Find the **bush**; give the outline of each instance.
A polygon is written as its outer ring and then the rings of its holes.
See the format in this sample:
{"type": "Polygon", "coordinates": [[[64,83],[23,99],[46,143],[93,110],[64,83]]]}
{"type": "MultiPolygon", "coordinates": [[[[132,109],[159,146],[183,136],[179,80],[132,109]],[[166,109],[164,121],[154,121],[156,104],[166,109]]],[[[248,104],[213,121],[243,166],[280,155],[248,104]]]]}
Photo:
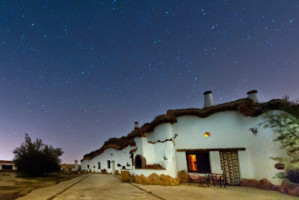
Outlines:
{"type": "Polygon", "coordinates": [[[26,133],[25,138],[25,142],[21,144],[21,146],[16,148],[13,152],[14,154],[14,161],[16,168],[17,166],[17,171],[29,175],[36,176],[40,176],[46,173],[56,172],[60,171],[60,161],[59,157],[64,153],[60,148],[53,148],[52,146],[43,144],[42,140],[37,138],[35,142],[32,142],[31,138],[26,133]]]}
{"type": "Polygon", "coordinates": [[[299,169],[288,169],[286,172],[286,178],[292,182],[297,183],[299,183],[299,169]]]}

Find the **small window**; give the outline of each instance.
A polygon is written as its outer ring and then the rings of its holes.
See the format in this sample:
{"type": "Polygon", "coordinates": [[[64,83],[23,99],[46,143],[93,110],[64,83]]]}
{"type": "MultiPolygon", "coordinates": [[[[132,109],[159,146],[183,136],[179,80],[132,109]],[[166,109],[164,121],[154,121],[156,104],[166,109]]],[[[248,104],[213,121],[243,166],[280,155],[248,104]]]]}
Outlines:
{"type": "Polygon", "coordinates": [[[109,159],[107,162],[108,169],[112,168],[111,167],[111,161],[109,159]]]}
{"type": "Polygon", "coordinates": [[[101,169],[101,164],[102,163],[98,162],[98,169],[101,169]]]}
{"type": "Polygon", "coordinates": [[[89,165],[87,165],[88,170],[89,169],[89,165]]]}

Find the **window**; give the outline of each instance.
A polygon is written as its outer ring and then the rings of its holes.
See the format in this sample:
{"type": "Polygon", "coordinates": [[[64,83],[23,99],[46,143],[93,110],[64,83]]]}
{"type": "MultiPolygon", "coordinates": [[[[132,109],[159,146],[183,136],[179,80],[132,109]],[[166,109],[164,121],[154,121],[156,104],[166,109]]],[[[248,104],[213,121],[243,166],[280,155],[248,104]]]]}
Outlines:
{"type": "Polygon", "coordinates": [[[186,152],[187,162],[188,168],[188,172],[209,173],[211,172],[210,165],[209,153],[208,151],[204,151],[202,152],[186,152]]]}
{"type": "Polygon", "coordinates": [[[89,169],[89,165],[87,165],[88,170],[89,169]]]}
{"type": "Polygon", "coordinates": [[[13,170],[13,165],[2,165],[2,170],[13,170]]]}
{"type": "Polygon", "coordinates": [[[111,161],[109,159],[107,162],[108,169],[112,168],[111,167],[111,161]]]}
{"type": "Polygon", "coordinates": [[[101,169],[101,164],[102,163],[98,162],[98,169],[101,169]]]}

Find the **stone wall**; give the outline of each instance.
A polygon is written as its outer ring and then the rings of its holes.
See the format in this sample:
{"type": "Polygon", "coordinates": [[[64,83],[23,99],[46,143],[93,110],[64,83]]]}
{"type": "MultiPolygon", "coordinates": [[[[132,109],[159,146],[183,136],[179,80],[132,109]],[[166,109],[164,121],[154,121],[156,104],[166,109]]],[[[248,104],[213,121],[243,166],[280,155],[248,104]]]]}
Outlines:
{"type": "Polygon", "coordinates": [[[133,175],[133,182],[140,184],[155,185],[173,186],[181,184],[180,183],[180,179],[178,178],[172,178],[171,176],[162,174],[161,175],[155,174],[157,173],[152,173],[150,176],[146,177],[143,175],[133,175]]]}
{"type": "Polygon", "coordinates": [[[282,193],[287,194],[294,196],[298,196],[299,198],[299,184],[283,181],[281,185],[274,185],[269,181],[266,179],[261,179],[260,181],[255,179],[242,179],[240,183],[241,186],[249,187],[253,187],[268,190],[273,190],[278,191],[282,193]]]}

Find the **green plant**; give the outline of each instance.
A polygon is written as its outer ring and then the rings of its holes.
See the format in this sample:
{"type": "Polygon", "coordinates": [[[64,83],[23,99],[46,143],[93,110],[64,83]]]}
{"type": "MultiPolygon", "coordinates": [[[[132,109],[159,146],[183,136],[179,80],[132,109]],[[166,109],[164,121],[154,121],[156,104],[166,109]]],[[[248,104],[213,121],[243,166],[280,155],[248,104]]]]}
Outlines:
{"type": "Polygon", "coordinates": [[[299,170],[298,168],[296,169],[288,169],[286,172],[286,178],[292,182],[297,183],[299,183],[299,170]]]}
{"type": "MultiPolygon", "coordinates": [[[[299,171],[299,107],[297,102],[288,102],[282,107],[284,111],[276,112],[269,112],[265,114],[266,121],[260,124],[260,125],[264,124],[264,128],[271,128],[276,136],[275,137],[274,141],[279,141],[282,149],[286,151],[287,157],[285,158],[278,157],[271,159],[284,163],[286,166],[284,172],[280,172],[276,177],[287,178],[292,181],[297,180],[297,176],[299,171]],[[290,177],[294,175],[294,178],[290,177]]],[[[288,97],[285,97],[285,100],[288,100],[288,97]]]]}
{"type": "Polygon", "coordinates": [[[49,145],[43,144],[42,140],[37,138],[34,142],[31,139],[27,133],[25,136],[25,142],[21,144],[21,146],[13,150],[14,156],[14,162],[17,169],[20,172],[28,175],[37,176],[43,175],[44,173],[48,173],[60,171],[60,161],[59,157],[64,153],[60,148],[55,148],[49,145]]]}

